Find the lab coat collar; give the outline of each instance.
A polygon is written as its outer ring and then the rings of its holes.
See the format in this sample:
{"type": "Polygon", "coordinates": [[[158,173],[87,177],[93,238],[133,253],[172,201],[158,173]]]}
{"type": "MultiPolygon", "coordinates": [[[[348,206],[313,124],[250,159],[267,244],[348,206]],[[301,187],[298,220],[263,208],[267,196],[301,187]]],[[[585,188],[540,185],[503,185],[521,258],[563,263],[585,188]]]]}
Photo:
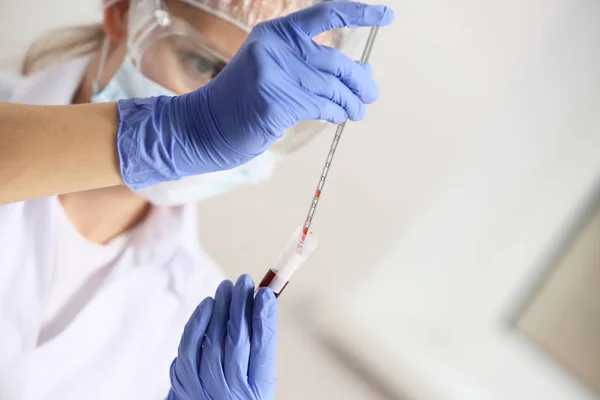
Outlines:
{"type": "Polygon", "coordinates": [[[13,103],[17,103],[35,105],[64,105],[71,104],[75,94],[93,56],[90,55],[60,63],[26,79],[25,78],[21,84],[17,86],[10,100],[13,103]]]}
{"type": "MultiPolygon", "coordinates": [[[[177,242],[189,240],[190,232],[194,232],[194,228],[183,227],[188,224],[184,216],[193,211],[188,207],[158,207],[154,206],[151,214],[137,229],[134,258],[136,265],[160,265],[170,258],[179,246],[183,245],[177,242]]],[[[70,105],[93,56],[87,56],[60,63],[32,76],[24,78],[16,87],[10,100],[13,103],[36,105],[70,105]]],[[[190,220],[195,221],[193,215],[190,220]]]]}

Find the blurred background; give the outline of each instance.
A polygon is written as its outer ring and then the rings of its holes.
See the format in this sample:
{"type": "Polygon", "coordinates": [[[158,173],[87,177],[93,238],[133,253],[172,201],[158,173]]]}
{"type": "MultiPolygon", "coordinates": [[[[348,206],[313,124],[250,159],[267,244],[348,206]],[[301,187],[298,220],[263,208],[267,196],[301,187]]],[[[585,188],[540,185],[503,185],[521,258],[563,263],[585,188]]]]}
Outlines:
{"type": "MultiPolygon", "coordinates": [[[[380,102],[370,107],[365,122],[348,124],[313,226],[321,241],[319,248],[281,297],[278,400],[333,398],[387,400],[519,399],[574,400],[600,399],[600,67],[600,2],[593,0],[423,0],[417,1],[385,0],[397,12],[397,23],[381,31],[371,59],[382,92],[380,102]]],[[[306,147],[284,160],[270,183],[243,189],[201,204],[200,230],[204,246],[232,278],[246,271],[259,281],[297,226],[302,224],[335,128],[331,126],[306,147]]],[[[98,0],[0,0],[0,68],[15,69],[29,42],[53,27],[97,21],[102,16],[98,0]]],[[[364,33],[355,39],[359,51],[364,33]]]]}

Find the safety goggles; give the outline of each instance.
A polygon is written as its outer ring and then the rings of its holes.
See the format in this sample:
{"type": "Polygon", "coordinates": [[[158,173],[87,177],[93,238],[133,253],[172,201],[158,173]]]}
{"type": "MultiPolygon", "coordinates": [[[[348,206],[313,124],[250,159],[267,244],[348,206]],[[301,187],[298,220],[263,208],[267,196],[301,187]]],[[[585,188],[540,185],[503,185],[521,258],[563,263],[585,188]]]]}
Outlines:
{"type": "MultiPolygon", "coordinates": [[[[178,94],[188,93],[201,87],[217,76],[230,59],[225,55],[228,49],[222,49],[194,27],[186,15],[176,15],[167,6],[164,0],[131,0],[129,14],[128,56],[138,71],[155,82],[178,94]]],[[[286,132],[282,138],[271,148],[278,153],[287,154],[296,151],[307,143],[328,124],[321,121],[305,121],[286,132]]],[[[182,0],[189,5],[194,1],[182,0]]]]}
{"type": "Polygon", "coordinates": [[[145,76],[174,92],[180,94],[188,93],[206,84],[222,70],[228,61],[216,45],[194,28],[184,16],[173,15],[167,8],[165,2],[158,0],[133,0],[130,4],[130,14],[128,44],[128,54],[134,66],[145,76]]]}

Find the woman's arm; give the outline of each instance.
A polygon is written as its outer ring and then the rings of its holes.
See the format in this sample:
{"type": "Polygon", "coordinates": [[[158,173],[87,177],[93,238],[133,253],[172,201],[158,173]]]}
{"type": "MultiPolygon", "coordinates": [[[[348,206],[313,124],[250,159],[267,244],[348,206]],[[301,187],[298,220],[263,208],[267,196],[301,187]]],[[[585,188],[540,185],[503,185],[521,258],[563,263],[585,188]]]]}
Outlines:
{"type": "Polygon", "coordinates": [[[373,6],[352,2],[326,2],[268,22],[253,30],[241,49],[213,83],[183,96],[127,99],[114,103],[68,106],[31,106],[0,104],[0,204],[44,196],[125,184],[133,190],[189,176],[235,168],[263,153],[288,129],[305,120],[321,119],[338,124],[348,119],[357,120],[364,118],[365,106],[377,100],[379,90],[372,76],[371,68],[357,63],[332,48],[316,45],[312,38],[335,28],[388,25],[394,20],[394,13],[385,6],[373,6]],[[305,57],[289,56],[300,51],[307,52],[305,57]]]}
{"type": "Polygon", "coordinates": [[[123,183],[120,173],[116,142],[119,120],[116,103],[91,104],[66,106],[36,106],[0,103],[0,204],[15,202],[40,197],[118,185],[123,183]]]}

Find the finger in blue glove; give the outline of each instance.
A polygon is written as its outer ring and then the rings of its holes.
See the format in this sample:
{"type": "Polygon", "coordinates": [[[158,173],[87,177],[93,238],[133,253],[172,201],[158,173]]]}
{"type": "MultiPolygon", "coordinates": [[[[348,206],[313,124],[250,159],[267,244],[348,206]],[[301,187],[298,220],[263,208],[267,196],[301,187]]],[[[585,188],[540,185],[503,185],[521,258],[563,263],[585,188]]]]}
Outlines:
{"type": "Polygon", "coordinates": [[[274,397],[276,378],[276,353],[277,331],[277,312],[278,302],[272,290],[267,288],[260,288],[254,300],[252,320],[252,330],[249,365],[248,372],[248,382],[254,393],[256,399],[269,399],[274,397]]]}
{"type": "Polygon", "coordinates": [[[215,304],[212,316],[206,334],[204,348],[202,354],[202,358],[197,365],[199,366],[199,377],[206,391],[211,398],[218,398],[223,395],[224,390],[229,391],[229,386],[226,381],[223,369],[224,359],[224,345],[227,332],[227,324],[229,320],[232,295],[233,291],[233,285],[231,281],[226,280],[220,284],[215,295],[215,304]]]}
{"type": "Polygon", "coordinates": [[[169,399],[176,400],[184,400],[197,398],[202,399],[204,397],[193,397],[203,393],[203,389],[197,376],[204,341],[205,333],[211,319],[214,303],[213,298],[207,298],[201,302],[192,315],[185,327],[178,350],[178,356],[171,365],[170,374],[172,388],[169,395],[169,399]]]}

